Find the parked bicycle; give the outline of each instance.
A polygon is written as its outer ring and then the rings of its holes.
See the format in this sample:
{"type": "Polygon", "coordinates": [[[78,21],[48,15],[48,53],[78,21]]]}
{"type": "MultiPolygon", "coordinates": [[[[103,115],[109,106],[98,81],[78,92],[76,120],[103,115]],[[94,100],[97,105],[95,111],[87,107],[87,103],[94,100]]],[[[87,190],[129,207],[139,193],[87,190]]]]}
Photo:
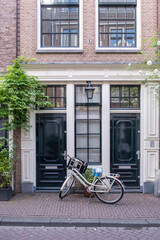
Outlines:
{"type": "Polygon", "coordinates": [[[82,174],[87,170],[88,165],[89,164],[79,159],[66,155],[69,159],[67,166],[68,171],[69,169],[69,173],[61,188],[59,193],[59,197],[62,199],[66,196],[68,195],[72,188],[72,187],[75,180],[76,179],[83,184],[82,185],[86,188],[89,193],[94,194],[96,195],[98,199],[104,203],[111,204],[112,204],[116,203],[122,199],[124,192],[124,186],[120,180],[119,179],[120,175],[116,174],[113,174],[102,176],[102,169],[100,168],[93,168],[92,170],[94,177],[93,181],[92,182],[88,182],[82,174]]]}

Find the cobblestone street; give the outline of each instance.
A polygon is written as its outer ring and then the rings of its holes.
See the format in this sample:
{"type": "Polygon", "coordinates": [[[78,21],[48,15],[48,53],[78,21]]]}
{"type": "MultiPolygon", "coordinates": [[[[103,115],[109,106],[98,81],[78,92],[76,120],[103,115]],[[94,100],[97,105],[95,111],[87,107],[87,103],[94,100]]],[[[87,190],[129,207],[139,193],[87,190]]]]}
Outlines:
{"type": "Polygon", "coordinates": [[[117,240],[121,239],[126,240],[131,240],[129,239],[136,240],[159,240],[160,238],[160,228],[79,228],[71,227],[73,228],[51,227],[0,227],[0,240],[11,240],[9,239],[19,240],[23,239],[24,240],[36,240],[34,239],[43,240],[45,239],[50,240],[63,240],[61,239],[68,240],[72,239],[77,240],[93,240],[102,239],[113,240],[111,239],[117,240]]]}

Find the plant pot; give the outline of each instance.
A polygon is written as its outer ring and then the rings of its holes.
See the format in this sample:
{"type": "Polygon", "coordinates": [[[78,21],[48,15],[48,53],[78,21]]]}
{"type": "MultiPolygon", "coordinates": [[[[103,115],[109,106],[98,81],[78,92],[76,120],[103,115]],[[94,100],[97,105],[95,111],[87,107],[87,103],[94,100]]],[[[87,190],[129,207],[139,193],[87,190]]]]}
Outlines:
{"type": "Polygon", "coordinates": [[[85,197],[90,198],[91,195],[92,199],[95,195],[95,193],[92,193],[92,196],[90,192],[89,193],[85,187],[82,189],[84,189],[84,193],[85,197]]]}
{"type": "Polygon", "coordinates": [[[12,196],[12,187],[8,187],[10,188],[3,188],[5,189],[0,188],[0,201],[8,201],[12,196]]]}

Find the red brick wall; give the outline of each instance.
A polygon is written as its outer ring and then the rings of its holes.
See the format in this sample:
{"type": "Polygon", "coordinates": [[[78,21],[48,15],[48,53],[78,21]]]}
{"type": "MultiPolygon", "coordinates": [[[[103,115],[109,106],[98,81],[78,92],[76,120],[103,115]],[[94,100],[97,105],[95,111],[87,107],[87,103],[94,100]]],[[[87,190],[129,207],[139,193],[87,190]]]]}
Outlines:
{"type": "Polygon", "coordinates": [[[158,1],[158,34],[160,34],[160,0],[156,0],[158,1]]]}
{"type": "MultiPolygon", "coordinates": [[[[37,0],[21,0],[21,5],[20,12],[21,20],[20,29],[21,33],[20,42],[20,55],[34,57],[40,62],[102,62],[133,62],[137,61],[142,60],[143,54],[137,57],[136,53],[102,53],[96,53],[95,50],[95,0],[83,0],[83,53],[72,53],[68,54],[56,53],[50,53],[48,54],[44,53],[40,53],[36,54],[37,44],[37,0]],[[91,44],[88,44],[88,40],[89,36],[91,39],[91,44]]],[[[157,19],[158,0],[141,0],[142,5],[141,9],[142,17],[142,40],[145,40],[146,42],[142,44],[146,49],[152,36],[157,34],[157,30],[158,26],[157,19]]]]}
{"type": "Polygon", "coordinates": [[[5,0],[0,0],[0,72],[5,72],[6,70],[6,66],[11,64],[12,63],[11,60],[13,60],[16,56],[16,0],[9,0],[11,1],[5,0]]]}

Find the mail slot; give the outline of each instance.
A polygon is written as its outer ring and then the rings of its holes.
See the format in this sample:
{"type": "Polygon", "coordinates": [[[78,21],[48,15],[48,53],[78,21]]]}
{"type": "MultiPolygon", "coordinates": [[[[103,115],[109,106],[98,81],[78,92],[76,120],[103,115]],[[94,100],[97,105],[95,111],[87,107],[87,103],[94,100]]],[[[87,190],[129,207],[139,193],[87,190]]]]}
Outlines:
{"type": "Polygon", "coordinates": [[[131,169],[131,166],[119,166],[119,169],[131,169]]]}
{"type": "Polygon", "coordinates": [[[50,170],[57,169],[57,166],[45,166],[45,169],[50,170]]]}

